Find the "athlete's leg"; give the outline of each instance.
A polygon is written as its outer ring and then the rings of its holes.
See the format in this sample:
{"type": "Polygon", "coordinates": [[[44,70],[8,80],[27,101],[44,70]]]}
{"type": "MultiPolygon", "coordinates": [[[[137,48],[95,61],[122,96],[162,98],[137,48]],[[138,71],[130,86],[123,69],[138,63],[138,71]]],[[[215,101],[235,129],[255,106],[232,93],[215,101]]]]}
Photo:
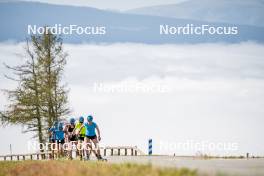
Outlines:
{"type": "Polygon", "coordinates": [[[85,147],[87,159],[91,158],[90,157],[91,151],[92,151],[92,147],[90,139],[87,137],[85,137],[85,147]]]}
{"type": "Polygon", "coordinates": [[[63,152],[64,154],[63,150],[63,147],[62,147],[64,143],[64,140],[60,140],[58,143],[58,150],[59,158],[63,157],[63,152]]]}
{"type": "Polygon", "coordinates": [[[80,159],[81,161],[82,159],[82,155],[83,157],[82,150],[82,142],[83,142],[79,136],[79,138],[77,144],[77,149],[80,159]]]}
{"type": "Polygon", "coordinates": [[[92,139],[93,144],[94,142],[96,152],[96,156],[99,158],[101,158],[100,150],[99,146],[99,142],[98,142],[97,138],[93,138],[95,139],[92,139]]]}
{"type": "Polygon", "coordinates": [[[59,156],[59,145],[57,140],[55,140],[55,147],[56,145],[55,150],[55,158],[57,158],[58,160],[59,156]]]}
{"type": "Polygon", "coordinates": [[[89,145],[88,145],[90,152],[89,150],[90,155],[92,151],[96,157],[97,155],[97,154],[96,150],[94,150],[92,145],[91,140],[89,137],[85,137],[89,140],[89,145]]]}
{"type": "Polygon", "coordinates": [[[68,159],[72,160],[73,159],[72,155],[72,151],[73,145],[72,141],[69,141],[68,139],[67,148],[68,146],[67,151],[68,155],[68,159]]]}

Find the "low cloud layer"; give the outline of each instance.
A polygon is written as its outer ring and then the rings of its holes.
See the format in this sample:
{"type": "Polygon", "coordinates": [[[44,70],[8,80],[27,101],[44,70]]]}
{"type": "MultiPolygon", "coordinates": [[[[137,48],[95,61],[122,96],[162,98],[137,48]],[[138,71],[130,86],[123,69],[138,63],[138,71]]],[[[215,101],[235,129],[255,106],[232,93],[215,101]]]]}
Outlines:
{"type": "MultiPolygon", "coordinates": [[[[111,145],[137,145],[146,152],[147,139],[151,137],[154,142],[155,153],[163,153],[174,152],[178,154],[196,154],[196,149],[188,151],[178,149],[174,151],[159,148],[160,141],[173,143],[178,142],[185,142],[189,140],[197,141],[226,142],[237,143],[239,148],[235,151],[201,151],[213,154],[243,154],[247,152],[258,154],[263,154],[261,135],[263,120],[264,90],[264,63],[263,56],[264,46],[253,43],[242,43],[240,44],[209,44],[187,45],[155,45],[133,44],[91,45],[87,44],[77,45],[65,45],[65,50],[69,53],[68,64],[65,71],[65,79],[70,89],[70,104],[73,110],[72,115],[76,117],[92,113],[102,130],[104,143],[111,145]],[[142,83],[146,85],[151,84],[167,85],[171,90],[166,93],[145,93],[141,92],[131,93],[106,93],[93,91],[93,85],[96,81],[113,85],[127,82],[142,83]]],[[[16,53],[23,53],[23,44],[13,44],[1,43],[0,48],[0,62],[15,64],[21,62],[16,53]]],[[[0,88],[14,87],[13,83],[4,80],[2,75],[9,72],[1,65],[0,70],[0,88]]],[[[1,93],[0,105],[1,109],[6,102],[1,93]]]]}
{"type": "Polygon", "coordinates": [[[76,82],[87,83],[100,80],[103,81],[119,81],[131,77],[141,80],[151,77],[163,78],[168,77],[174,77],[184,79],[245,79],[249,78],[260,79],[264,78],[264,61],[262,57],[264,46],[251,43],[245,43],[232,45],[222,44],[181,45],[159,45],[129,44],[99,45],[69,45],[65,48],[70,54],[68,69],[71,73],[74,69],[74,75],[67,74],[68,77],[76,82]],[[85,79],[77,79],[79,78],[87,78],[85,79]]]}

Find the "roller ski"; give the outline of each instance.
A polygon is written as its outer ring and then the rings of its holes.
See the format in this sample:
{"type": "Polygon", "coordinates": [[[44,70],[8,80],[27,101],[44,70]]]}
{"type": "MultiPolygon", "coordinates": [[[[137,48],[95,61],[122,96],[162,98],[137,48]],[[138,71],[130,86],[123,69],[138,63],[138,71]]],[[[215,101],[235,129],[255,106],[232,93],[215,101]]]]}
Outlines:
{"type": "Polygon", "coordinates": [[[103,161],[107,162],[108,161],[105,157],[104,159],[101,155],[96,155],[98,161],[103,161]]]}

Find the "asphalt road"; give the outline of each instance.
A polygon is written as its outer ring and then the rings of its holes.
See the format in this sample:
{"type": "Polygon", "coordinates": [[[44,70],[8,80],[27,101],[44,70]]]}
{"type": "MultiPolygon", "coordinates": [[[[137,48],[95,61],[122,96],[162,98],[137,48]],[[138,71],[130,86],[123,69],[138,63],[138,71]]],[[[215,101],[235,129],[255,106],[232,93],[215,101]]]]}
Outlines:
{"type": "Polygon", "coordinates": [[[218,174],[226,174],[232,176],[264,176],[264,158],[258,159],[203,159],[187,157],[160,156],[111,156],[107,157],[109,162],[114,163],[132,162],[142,164],[147,164],[151,163],[153,166],[170,167],[184,167],[192,169],[197,169],[199,173],[205,173],[210,176],[214,176],[218,174]]]}

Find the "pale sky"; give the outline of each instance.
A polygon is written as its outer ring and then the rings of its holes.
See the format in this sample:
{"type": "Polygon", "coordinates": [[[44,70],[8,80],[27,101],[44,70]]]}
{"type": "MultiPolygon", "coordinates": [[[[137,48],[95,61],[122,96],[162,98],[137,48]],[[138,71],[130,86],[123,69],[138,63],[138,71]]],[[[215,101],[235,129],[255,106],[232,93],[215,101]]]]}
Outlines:
{"type": "MultiPolygon", "coordinates": [[[[76,45],[66,44],[65,49],[69,54],[68,63],[65,69],[65,79],[70,89],[69,98],[71,107],[73,111],[69,117],[77,117],[84,115],[93,114],[95,120],[101,129],[102,133],[102,142],[106,145],[136,145],[146,152],[148,138],[153,138],[154,153],[163,154],[194,155],[199,149],[195,148],[187,150],[180,148],[161,148],[161,143],[168,143],[172,145],[189,141],[193,141],[197,143],[207,142],[215,144],[220,143],[235,143],[238,147],[234,150],[211,150],[205,149],[201,152],[214,155],[244,155],[248,152],[257,155],[264,155],[264,143],[262,134],[264,121],[263,117],[264,111],[263,107],[264,103],[264,67],[263,54],[264,46],[260,44],[247,43],[239,44],[207,44],[185,45],[156,45],[134,44],[122,44],[100,45],[84,44],[76,45]],[[166,85],[170,87],[170,91],[166,93],[99,93],[93,91],[93,82],[119,84],[127,81],[137,83],[166,85]]],[[[13,153],[27,153],[27,142],[30,138],[31,134],[21,134],[21,127],[0,127],[0,136],[4,136],[5,142],[0,144],[0,154],[5,154],[9,152],[9,144],[13,144],[13,153]]],[[[21,62],[16,53],[23,53],[23,44],[1,43],[0,48],[0,63],[17,64],[21,62]]],[[[2,75],[9,72],[0,64],[0,89],[16,87],[13,83],[4,79],[2,75]]],[[[0,93],[0,110],[7,103],[4,95],[0,93]]]]}
{"type": "Polygon", "coordinates": [[[148,6],[158,5],[169,4],[173,4],[181,2],[187,0],[165,0],[167,1],[159,0],[149,0],[145,1],[139,0],[128,1],[120,0],[110,0],[112,1],[106,0],[77,0],[71,1],[73,0],[25,0],[28,1],[34,1],[50,3],[57,4],[64,4],[71,5],[86,6],[93,7],[101,9],[105,9],[122,10],[126,10],[131,9],[148,6]]]}

